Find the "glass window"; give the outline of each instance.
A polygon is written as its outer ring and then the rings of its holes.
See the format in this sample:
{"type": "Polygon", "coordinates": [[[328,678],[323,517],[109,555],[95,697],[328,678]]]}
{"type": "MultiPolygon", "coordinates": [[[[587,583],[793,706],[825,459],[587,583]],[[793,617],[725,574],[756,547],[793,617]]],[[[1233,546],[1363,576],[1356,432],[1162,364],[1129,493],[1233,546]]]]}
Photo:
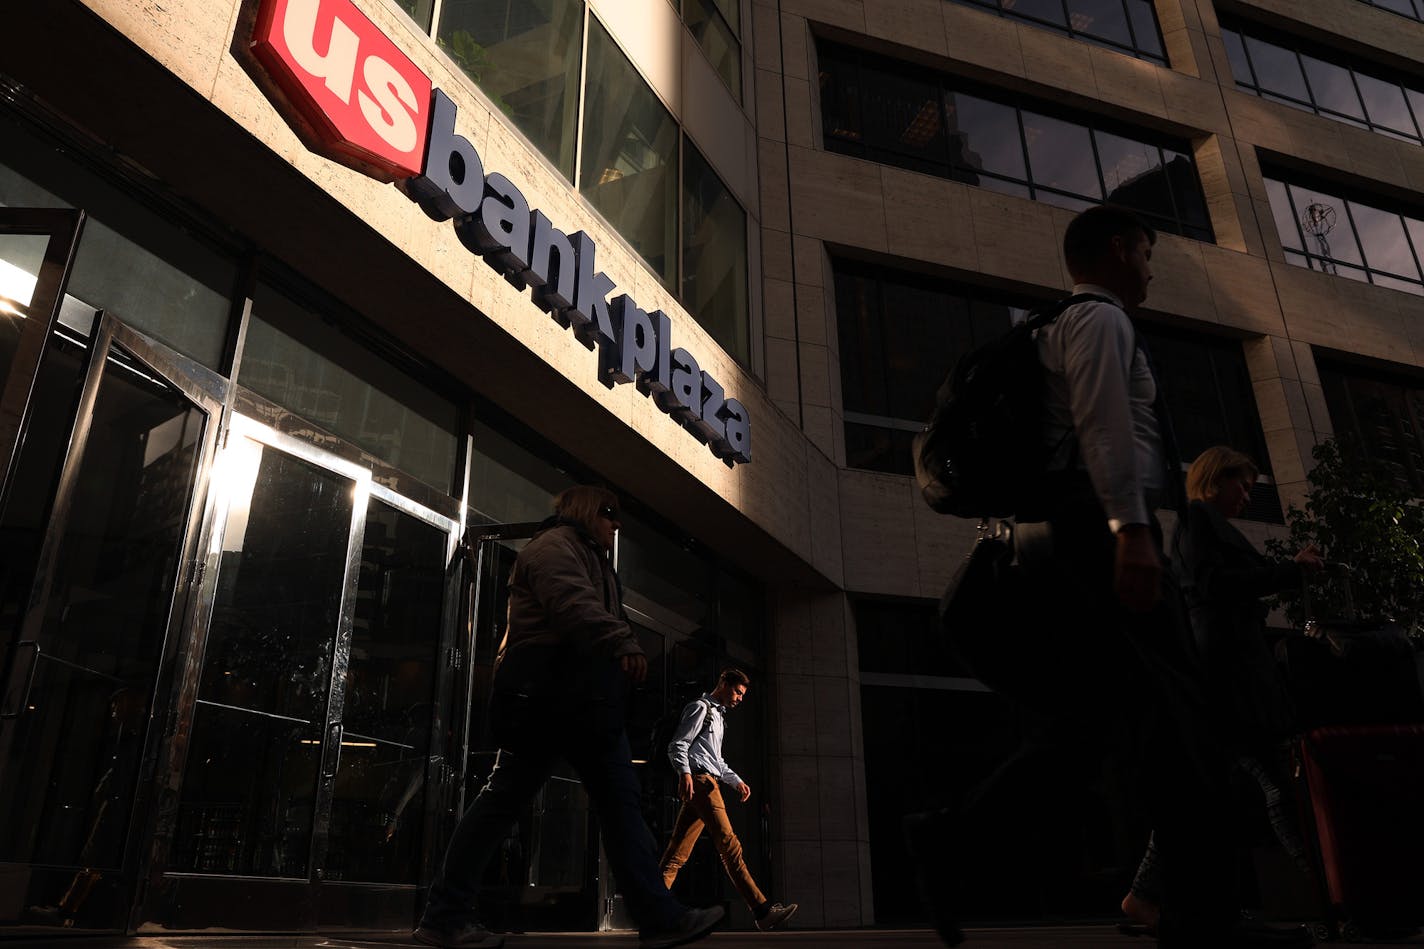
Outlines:
{"type": "Polygon", "coordinates": [[[1367,75],[1357,73],[1356,78],[1369,120],[1375,125],[1414,136],[1420,132],[1415,126],[1402,89],[1398,84],[1384,81],[1367,75]]]}
{"type": "Polygon", "coordinates": [[[1424,386],[1414,377],[1368,373],[1355,367],[1335,366],[1322,362],[1319,368],[1322,386],[1335,431],[1346,450],[1363,452],[1386,463],[1393,471],[1400,484],[1412,488],[1415,496],[1424,496],[1424,386]]]}
{"type": "Polygon", "coordinates": [[[1363,0],[1367,3],[1415,19],[1424,18],[1424,13],[1417,4],[1416,0],[1363,0]]]}
{"type": "MultiPolygon", "coordinates": [[[[1224,27],[1223,36],[1238,84],[1274,101],[1321,114],[1331,119],[1421,145],[1421,128],[1417,123],[1424,96],[1410,87],[1411,78],[1397,79],[1382,75],[1378,63],[1363,63],[1363,72],[1338,52],[1318,47],[1282,34],[1266,37],[1224,27]],[[1253,66],[1259,87],[1246,77],[1249,66],[1253,66]]],[[[1263,30],[1259,25],[1250,25],[1242,29],[1263,30]]]]}
{"type": "Polygon", "coordinates": [[[526,0],[517,4],[503,0],[443,0],[436,42],[536,147],[571,181],[574,173],[580,54],[584,11],[582,0],[526,0]]]}
{"type": "Polygon", "coordinates": [[[435,0],[395,0],[398,5],[422,30],[429,32],[432,14],[435,0]]]}
{"type": "Polygon", "coordinates": [[[1365,115],[1349,70],[1302,53],[1301,59],[1315,103],[1320,107],[1358,119],[1363,120],[1365,115]]]}
{"type": "Polygon", "coordinates": [[[1062,0],[1014,0],[1004,5],[1007,11],[1018,17],[1034,19],[1060,27],[1066,27],[1068,23],[1062,0]]]}
{"type": "Polygon", "coordinates": [[[749,361],[748,284],[745,212],[695,147],[685,140],[684,151],[683,265],[682,300],[698,321],[724,349],[745,363],[749,361]]]}
{"type": "Polygon", "coordinates": [[[826,148],[1080,211],[1104,200],[1102,182],[1106,178],[1112,199],[1132,207],[1150,218],[1159,229],[1206,241],[1214,240],[1194,160],[1184,144],[1115,125],[1109,134],[1095,116],[1071,114],[1052,106],[1031,112],[1029,103],[958,77],[934,74],[876,55],[824,42],[820,50],[824,142],[826,148]],[[948,135],[938,125],[942,114],[948,135]]]}
{"type": "Polygon", "coordinates": [[[1171,195],[1160,148],[1096,130],[1094,134],[1108,201],[1130,206],[1151,215],[1155,219],[1173,220],[1173,209],[1171,195]]]}
{"type": "Polygon", "coordinates": [[[1131,46],[1133,39],[1127,18],[1123,15],[1124,7],[1122,0],[1067,0],[1069,20],[1074,30],[1121,46],[1131,46]]]}
{"type": "Polygon", "coordinates": [[[861,63],[860,94],[865,141],[892,157],[882,158],[916,170],[934,171],[943,169],[947,154],[947,139],[941,113],[939,86],[936,82],[890,68],[880,68],[873,64],[861,63]]]}
{"type": "Polygon", "coordinates": [[[685,0],[683,11],[684,21],[735,98],[741,101],[741,47],[738,37],[738,0],[685,0]]]}
{"type": "Polygon", "coordinates": [[[597,20],[590,20],[590,29],[580,190],[669,287],[677,284],[677,170],[678,128],[673,118],[597,20]]]}
{"type": "Polygon", "coordinates": [[[1304,232],[1307,253],[1335,261],[1358,265],[1363,263],[1349,217],[1345,212],[1344,201],[1337,197],[1306,187],[1291,185],[1290,190],[1296,214],[1304,232]]]}
{"type": "Polygon", "coordinates": [[[1424,246],[1424,215],[1400,214],[1371,203],[1344,199],[1330,192],[1276,179],[1268,171],[1266,182],[1277,226],[1289,262],[1359,281],[1364,281],[1424,296],[1418,253],[1424,246]],[[1296,249],[1304,249],[1304,257],[1296,253],[1296,249]]]}
{"type": "Polygon", "coordinates": [[[1402,218],[1398,215],[1354,202],[1348,202],[1349,211],[1370,268],[1416,279],[1420,277],[1418,266],[1408,242],[1402,218]]]}
{"type": "Polygon", "coordinates": [[[1000,0],[956,0],[960,3],[992,10],[1001,16],[1024,20],[1038,26],[1134,55],[1155,62],[1166,64],[1152,0],[1000,0]]]}
{"type": "Polygon", "coordinates": [[[392,465],[445,492],[457,494],[454,482],[458,444],[458,412],[453,404],[341,332],[316,313],[263,282],[256,291],[238,379],[241,384],[332,433],[346,439],[392,465]]]}
{"type": "Polygon", "coordinates": [[[1302,73],[1300,62],[1294,52],[1260,40],[1253,36],[1246,36],[1245,41],[1260,89],[1303,101],[1311,101],[1302,73]]]}
{"type": "Polygon", "coordinates": [[[1147,58],[1165,62],[1165,55],[1157,22],[1155,9],[1151,0],[1127,0],[1127,7],[1137,49],[1147,58]]]}
{"type": "MultiPolygon", "coordinates": [[[[952,131],[951,159],[955,164],[1022,181],[1027,179],[1022,137],[1019,128],[1017,110],[1010,106],[957,92],[947,92],[945,96],[945,110],[952,131]]],[[[976,175],[971,183],[979,183],[976,175]]]]}
{"type": "Polygon", "coordinates": [[[1238,84],[1254,88],[1256,83],[1252,73],[1249,60],[1241,34],[1233,30],[1223,28],[1222,36],[1233,76],[1238,84]]]}
{"type": "Polygon", "coordinates": [[[1022,114],[1032,176],[1034,184],[1098,200],[1102,198],[1089,130],[1085,127],[1025,110],[1022,114]]]}
{"type": "Polygon", "coordinates": [[[1303,250],[1300,228],[1290,200],[1287,187],[1284,183],[1267,178],[1265,182],[1275,222],[1283,247],[1289,250],[1303,250]]]}

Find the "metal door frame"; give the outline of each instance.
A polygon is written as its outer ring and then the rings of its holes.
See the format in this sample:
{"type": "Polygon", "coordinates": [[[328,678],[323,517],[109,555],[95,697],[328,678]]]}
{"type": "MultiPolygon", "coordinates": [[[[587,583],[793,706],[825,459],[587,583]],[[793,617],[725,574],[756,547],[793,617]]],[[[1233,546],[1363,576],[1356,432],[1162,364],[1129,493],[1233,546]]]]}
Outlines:
{"type": "MultiPolygon", "coordinates": [[[[163,737],[155,794],[161,805],[152,809],[148,832],[151,847],[143,875],[150,888],[135,900],[130,932],[184,932],[187,927],[170,928],[165,922],[183,899],[195,898],[234,913],[244,923],[251,919],[250,904],[265,907],[271,913],[258,930],[316,931],[322,886],[322,870],[329,841],[331,804],[339,764],[346,682],[367,510],[371,497],[446,532],[446,565],[455,560],[460,540],[459,523],[375,482],[370,468],[249,417],[233,412],[222,436],[225,453],[234,433],[350,481],[354,490],[339,611],[333,642],[322,733],[323,747],[317,774],[307,878],[276,878],[168,871],[200,683],[216,597],[227,512],[233,500],[230,473],[222,470],[222,455],[215,459],[195,568],[196,590],[182,628],[186,651],[174,677],[168,727],[163,737]]],[[[417,886],[352,882],[341,886],[367,886],[377,895],[395,890],[413,894],[417,886]]],[[[433,789],[442,775],[437,761],[427,761],[427,780],[433,789]]],[[[252,925],[226,925],[218,921],[205,929],[253,931],[252,925]]],[[[442,644],[448,640],[454,617],[442,617],[442,644]]],[[[452,602],[451,570],[447,569],[445,604],[452,602]]]]}
{"type": "Polygon", "coordinates": [[[0,394],[0,407],[19,405],[12,428],[0,418],[0,463],[4,467],[0,479],[0,511],[8,500],[14,467],[25,438],[32,413],[32,398],[51,334],[57,324],[72,265],[86,218],[85,211],[73,209],[22,208],[0,208],[0,232],[24,235],[48,234],[50,238],[21,333],[21,338],[0,394]]]}
{"type": "Polygon", "coordinates": [[[114,345],[144,365],[206,415],[182,536],[181,550],[163,637],[154,668],[154,688],[148,699],[148,719],[118,885],[130,893],[135,879],[142,879],[142,860],[138,853],[139,826],[149,802],[150,768],[158,738],[153,724],[163,708],[158,700],[178,640],[173,631],[188,599],[184,578],[192,562],[196,542],[194,524],[205,504],[207,482],[218,440],[229,383],[225,378],[125,324],[116,317],[101,310],[96,312],[88,341],[78,343],[89,349],[84,378],[39,555],[30,594],[13,652],[18,663],[22,647],[31,646],[29,671],[21,676],[6,676],[25,680],[20,705],[30,690],[43,646],[37,637],[54,579],[56,564],[92,424],[92,414],[114,345]]]}

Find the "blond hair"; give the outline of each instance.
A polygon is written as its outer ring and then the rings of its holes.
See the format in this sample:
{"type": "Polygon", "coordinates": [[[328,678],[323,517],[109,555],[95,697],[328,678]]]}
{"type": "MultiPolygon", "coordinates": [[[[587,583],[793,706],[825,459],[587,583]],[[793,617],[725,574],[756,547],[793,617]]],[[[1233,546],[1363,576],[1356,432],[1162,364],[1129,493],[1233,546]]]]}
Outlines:
{"type": "Polygon", "coordinates": [[[595,530],[600,511],[605,508],[612,508],[616,516],[619,509],[619,503],[616,495],[606,488],[590,485],[578,485],[565,490],[553,499],[553,511],[561,518],[579,523],[591,532],[595,530]]]}
{"type": "Polygon", "coordinates": [[[1217,496],[1221,483],[1230,478],[1248,477],[1254,482],[1259,476],[1259,469],[1250,457],[1228,446],[1219,445],[1206,449],[1193,461],[1186,475],[1186,490],[1188,499],[1195,501],[1210,501],[1217,496]]]}

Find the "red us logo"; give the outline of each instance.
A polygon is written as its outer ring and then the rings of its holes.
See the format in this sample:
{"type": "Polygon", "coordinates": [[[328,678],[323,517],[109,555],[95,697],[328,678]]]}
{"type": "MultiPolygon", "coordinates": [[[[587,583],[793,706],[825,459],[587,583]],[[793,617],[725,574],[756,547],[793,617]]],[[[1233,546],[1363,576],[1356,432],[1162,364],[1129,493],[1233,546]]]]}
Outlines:
{"type": "Polygon", "coordinates": [[[252,51],[274,85],[278,104],[312,150],[386,182],[422,173],[432,91],[431,80],[349,0],[262,0],[252,38],[252,51]]]}

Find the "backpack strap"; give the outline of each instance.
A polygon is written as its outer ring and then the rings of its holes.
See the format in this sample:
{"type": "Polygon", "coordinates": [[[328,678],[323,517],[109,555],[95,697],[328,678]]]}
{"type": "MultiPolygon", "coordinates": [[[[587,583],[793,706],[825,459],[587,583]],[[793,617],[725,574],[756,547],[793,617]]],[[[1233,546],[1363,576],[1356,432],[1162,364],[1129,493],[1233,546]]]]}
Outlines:
{"type": "Polygon", "coordinates": [[[1050,324],[1056,320],[1064,310],[1071,306],[1086,302],[1100,302],[1116,305],[1115,301],[1101,294],[1087,293],[1079,293],[1035,308],[1031,310],[1026,320],[1027,327],[1031,331],[1050,324]]]}

